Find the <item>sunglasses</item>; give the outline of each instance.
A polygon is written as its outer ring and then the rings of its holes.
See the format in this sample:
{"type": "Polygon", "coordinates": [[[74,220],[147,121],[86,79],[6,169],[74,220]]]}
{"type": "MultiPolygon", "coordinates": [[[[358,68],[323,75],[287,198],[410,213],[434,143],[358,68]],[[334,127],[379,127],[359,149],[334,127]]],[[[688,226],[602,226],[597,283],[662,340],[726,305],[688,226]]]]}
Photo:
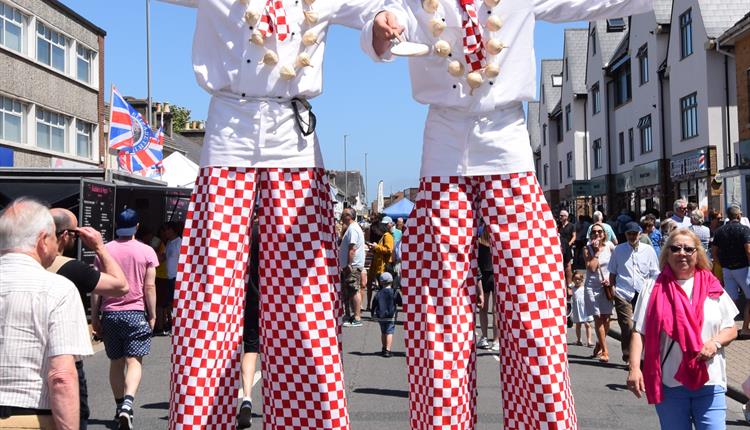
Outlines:
{"type": "Polygon", "coordinates": [[[78,231],[73,229],[66,229],[64,230],[56,231],[56,236],[60,237],[64,234],[66,234],[72,237],[73,238],[77,238],[79,235],[78,231]]]}
{"type": "Polygon", "coordinates": [[[594,234],[602,234],[605,232],[602,230],[592,230],[591,233],[594,234]]]}
{"type": "Polygon", "coordinates": [[[678,253],[682,251],[687,255],[693,255],[697,250],[697,248],[689,246],[681,246],[673,245],[669,247],[669,248],[672,253],[678,253]]]}

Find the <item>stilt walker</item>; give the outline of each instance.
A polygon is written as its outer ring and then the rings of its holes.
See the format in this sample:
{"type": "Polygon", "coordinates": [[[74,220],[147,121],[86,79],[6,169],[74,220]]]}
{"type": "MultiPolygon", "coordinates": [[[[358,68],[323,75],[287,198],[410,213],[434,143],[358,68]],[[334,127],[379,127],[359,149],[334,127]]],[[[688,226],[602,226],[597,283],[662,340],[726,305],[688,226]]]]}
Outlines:
{"type": "Polygon", "coordinates": [[[332,202],[318,142],[314,134],[315,118],[307,101],[321,93],[325,38],[330,23],[360,29],[383,4],[369,0],[164,0],[198,9],[193,48],[193,64],[197,82],[212,95],[198,176],[187,217],[176,284],[169,429],[235,429],[236,422],[243,320],[244,287],[254,202],[259,201],[260,244],[260,328],[265,429],[349,429],[349,419],[344,388],[340,336],[341,311],[332,202]]]}
{"type": "MultiPolygon", "coordinates": [[[[362,32],[362,48],[376,60],[389,60],[391,44],[415,43],[427,45],[426,55],[409,59],[413,91],[416,101],[429,105],[423,145],[420,188],[413,217],[409,219],[403,247],[402,281],[406,318],[405,333],[410,392],[410,426],[416,430],[460,430],[476,428],[476,375],[474,299],[476,293],[470,266],[476,228],[475,217],[481,217],[491,232],[500,338],[500,380],[503,390],[502,406],[505,429],[576,429],[576,419],[568,372],[565,323],[565,290],[562,259],[555,223],[536,178],[522,103],[535,97],[535,58],[533,48],[533,31],[537,20],[557,22],[619,17],[651,10],[651,0],[387,0],[384,8],[362,32]]],[[[394,45],[393,53],[419,53],[419,49],[409,50],[394,45]]]]}

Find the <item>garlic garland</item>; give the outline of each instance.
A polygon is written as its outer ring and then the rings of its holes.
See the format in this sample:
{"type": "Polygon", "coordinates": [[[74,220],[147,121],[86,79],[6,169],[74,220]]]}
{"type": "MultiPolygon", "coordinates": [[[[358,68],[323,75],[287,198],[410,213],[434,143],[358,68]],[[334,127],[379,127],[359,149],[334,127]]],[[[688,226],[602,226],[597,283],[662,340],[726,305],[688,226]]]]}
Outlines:
{"type": "Polygon", "coordinates": [[[439,40],[439,41],[435,43],[434,48],[433,48],[436,54],[441,57],[447,57],[451,52],[450,44],[447,41],[443,40],[439,40]]]}

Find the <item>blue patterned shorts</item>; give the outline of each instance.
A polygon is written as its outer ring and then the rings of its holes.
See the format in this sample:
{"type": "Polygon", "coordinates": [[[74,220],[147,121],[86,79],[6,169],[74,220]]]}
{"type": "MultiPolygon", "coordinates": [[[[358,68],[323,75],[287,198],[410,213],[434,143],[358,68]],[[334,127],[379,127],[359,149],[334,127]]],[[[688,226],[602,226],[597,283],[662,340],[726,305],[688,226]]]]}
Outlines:
{"type": "Polygon", "coordinates": [[[150,327],[143,311],[115,311],[113,312],[104,312],[101,321],[106,354],[109,359],[114,360],[126,357],[142,357],[149,354],[150,351],[152,331],[150,327]]]}

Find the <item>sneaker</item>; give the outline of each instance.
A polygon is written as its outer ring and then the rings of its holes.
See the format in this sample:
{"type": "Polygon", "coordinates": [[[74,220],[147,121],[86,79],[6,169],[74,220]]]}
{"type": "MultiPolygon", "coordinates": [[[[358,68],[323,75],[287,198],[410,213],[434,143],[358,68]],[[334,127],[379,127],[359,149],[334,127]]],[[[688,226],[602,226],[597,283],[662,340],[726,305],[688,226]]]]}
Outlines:
{"type": "Polygon", "coordinates": [[[742,407],[745,419],[749,424],[750,422],[750,402],[746,402],[742,407]]]}
{"type": "Polygon", "coordinates": [[[489,349],[490,345],[486,337],[482,336],[477,343],[477,348],[482,349],[489,349]]]}
{"type": "Polygon", "coordinates": [[[118,430],[133,430],[133,411],[129,409],[121,409],[118,416],[118,430]]]}
{"type": "Polygon", "coordinates": [[[497,342],[493,342],[491,348],[489,349],[493,352],[499,353],[499,341],[497,342]]]}
{"type": "Polygon", "coordinates": [[[349,321],[344,323],[343,326],[346,327],[361,327],[363,324],[361,320],[353,319],[352,319],[349,321]]]}
{"type": "Polygon", "coordinates": [[[382,355],[384,358],[388,358],[392,357],[392,352],[389,350],[383,350],[382,355]]]}
{"type": "Polygon", "coordinates": [[[238,415],[237,420],[237,428],[240,429],[250,428],[252,421],[252,404],[249,402],[243,402],[238,415]]]}

